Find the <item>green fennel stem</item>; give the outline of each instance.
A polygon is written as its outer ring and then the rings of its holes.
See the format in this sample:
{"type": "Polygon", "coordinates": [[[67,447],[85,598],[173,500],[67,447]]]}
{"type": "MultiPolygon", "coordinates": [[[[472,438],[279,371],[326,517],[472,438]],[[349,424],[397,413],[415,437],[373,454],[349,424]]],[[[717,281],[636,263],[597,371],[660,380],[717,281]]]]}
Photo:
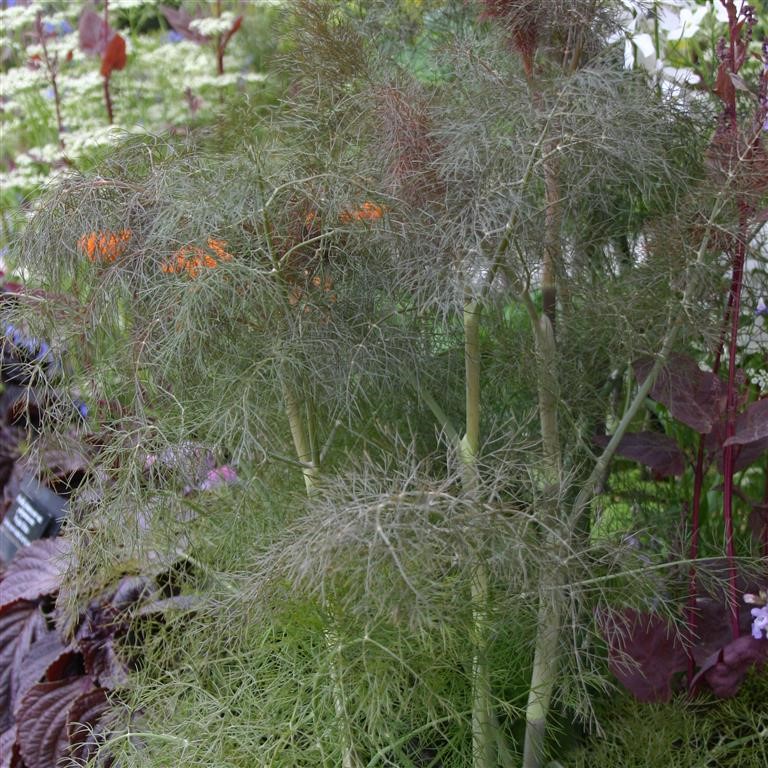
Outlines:
{"type": "MultiPolygon", "coordinates": [[[[523,763],[523,768],[539,768],[543,765],[546,726],[557,673],[560,624],[560,610],[558,604],[558,573],[542,573],[540,577],[538,619],[533,665],[527,705],[523,763]]],[[[538,316],[532,304],[528,302],[527,307],[533,325],[536,347],[539,410],[544,466],[544,492],[546,497],[556,492],[560,477],[560,446],[557,417],[557,403],[556,350],[554,332],[550,318],[545,314],[538,316]]],[[[541,511],[542,521],[550,532],[547,536],[547,544],[555,547],[554,536],[558,526],[557,501],[545,501],[545,507],[541,511]]]]}
{"type": "MultiPolygon", "coordinates": [[[[479,562],[473,576],[471,592],[473,611],[472,718],[473,768],[497,768],[496,732],[493,726],[491,680],[488,656],[488,604],[489,592],[488,577],[484,562],[479,562]]],[[[465,305],[463,314],[465,354],[465,433],[460,444],[464,493],[476,497],[479,486],[479,473],[477,463],[480,433],[480,320],[481,308],[477,301],[469,300],[465,305]]]]}
{"type": "MultiPolygon", "coordinates": [[[[303,415],[300,403],[289,383],[283,382],[283,395],[285,408],[298,461],[304,465],[302,469],[307,495],[311,497],[317,490],[317,481],[319,474],[319,468],[314,460],[314,453],[309,429],[303,415]]],[[[341,768],[359,768],[360,764],[355,751],[350,730],[339,667],[341,652],[340,642],[333,629],[325,630],[325,644],[331,656],[330,665],[331,684],[333,692],[334,708],[339,724],[342,743],[342,757],[341,768]]]]}

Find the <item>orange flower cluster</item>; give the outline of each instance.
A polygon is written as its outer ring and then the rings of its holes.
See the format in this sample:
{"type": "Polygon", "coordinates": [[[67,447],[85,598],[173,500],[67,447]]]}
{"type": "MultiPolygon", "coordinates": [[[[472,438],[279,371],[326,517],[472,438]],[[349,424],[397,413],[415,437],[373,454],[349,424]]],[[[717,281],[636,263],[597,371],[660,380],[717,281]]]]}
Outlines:
{"type": "Polygon", "coordinates": [[[161,270],[165,273],[185,273],[192,278],[197,278],[202,268],[211,269],[215,268],[222,262],[230,261],[233,257],[225,249],[228,244],[224,241],[208,237],[207,243],[208,251],[199,246],[189,245],[182,246],[171,259],[161,265],[161,270]]]}
{"type": "Polygon", "coordinates": [[[108,263],[113,262],[123,253],[132,234],[130,229],[124,229],[116,232],[110,230],[94,231],[84,234],[78,241],[78,247],[85,254],[89,261],[94,262],[98,261],[108,263]]]}
{"type": "Polygon", "coordinates": [[[371,201],[365,201],[361,206],[353,210],[343,210],[339,216],[340,223],[349,223],[353,221],[374,221],[382,218],[385,212],[385,208],[371,201]]]}

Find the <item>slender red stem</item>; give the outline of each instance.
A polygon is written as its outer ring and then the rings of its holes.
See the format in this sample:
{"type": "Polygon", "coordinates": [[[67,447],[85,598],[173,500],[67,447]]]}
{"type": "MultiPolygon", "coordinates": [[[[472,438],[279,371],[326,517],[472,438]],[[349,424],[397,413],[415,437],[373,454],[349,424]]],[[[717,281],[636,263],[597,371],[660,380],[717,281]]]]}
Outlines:
{"type": "MultiPolygon", "coordinates": [[[[103,77],[103,85],[105,104],[107,112],[109,125],[113,125],[113,108],[109,86],[110,75],[108,75],[103,77]]],[[[109,0],[104,0],[104,8],[103,27],[104,43],[105,49],[109,41],[108,39],[109,29],[108,19],[109,7],[109,0]]]]}
{"type": "MultiPolygon", "coordinates": [[[[691,537],[689,557],[692,563],[689,573],[689,587],[687,617],[687,629],[691,643],[695,640],[697,624],[696,604],[697,600],[696,569],[695,561],[698,557],[700,526],[700,510],[705,470],[704,466],[705,446],[705,435],[699,435],[694,477],[694,483],[692,503],[691,537]]],[[[726,309],[723,317],[719,339],[712,366],[712,371],[716,376],[719,371],[733,303],[733,293],[729,291],[726,309]]],[[[692,684],[695,668],[695,663],[691,647],[688,652],[688,684],[692,684]]]]}
{"type": "MultiPolygon", "coordinates": [[[[216,47],[217,74],[220,76],[224,74],[224,48],[222,35],[219,33],[216,37],[215,43],[216,47]]],[[[215,10],[217,18],[220,18],[222,13],[221,0],[216,0],[215,10]]]]}
{"type": "MultiPolygon", "coordinates": [[[[725,530],[726,556],[728,564],[730,609],[730,620],[732,633],[734,640],[739,636],[738,617],[738,600],[736,582],[737,577],[735,563],[733,512],[733,490],[735,463],[735,445],[726,445],[723,452],[723,511],[725,530]]],[[[733,263],[732,291],[733,303],[731,318],[731,330],[729,344],[728,378],[725,437],[727,442],[735,433],[737,396],[736,385],[736,365],[737,339],[739,323],[740,297],[743,279],[743,268],[745,252],[745,244],[740,232],[733,263]]],[[[740,226],[743,216],[740,211],[740,226]]]]}

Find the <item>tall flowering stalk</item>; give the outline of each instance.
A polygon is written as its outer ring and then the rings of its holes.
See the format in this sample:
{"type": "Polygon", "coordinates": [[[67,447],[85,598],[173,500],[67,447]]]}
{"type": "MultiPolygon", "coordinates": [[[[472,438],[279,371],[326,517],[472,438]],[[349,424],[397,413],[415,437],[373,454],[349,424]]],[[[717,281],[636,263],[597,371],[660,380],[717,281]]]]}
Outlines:
{"type": "MultiPolygon", "coordinates": [[[[756,211],[754,202],[768,185],[768,161],[762,141],[768,110],[765,93],[768,80],[768,46],[763,45],[763,66],[760,78],[757,110],[745,133],[739,124],[737,109],[737,91],[744,87],[739,72],[747,60],[753,29],[757,22],[755,8],[744,2],[739,6],[732,0],[720,0],[728,15],[728,38],[720,40],[717,46],[718,66],[714,91],[723,105],[710,149],[710,166],[721,184],[733,195],[737,220],[735,233],[729,237],[726,250],[731,269],[731,277],[721,339],[715,354],[714,373],[719,369],[726,333],[728,369],[725,423],[725,438],[722,457],[723,475],[723,516],[729,575],[729,608],[731,633],[735,640],[739,635],[737,576],[735,562],[733,497],[736,452],[740,449],[732,440],[736,430],[737,405],[739,396],[737,380],[737,349],[746,252],[756,211]]],[[[698,555],[701,495],[704,475],[702,436],[697,453],[692,504],[692,538],[690,548],[691,560],[695,561],[698,555]]],[[[690,635],[696,635],[696,585],[695,568],[691,569],[688,618],[690,635]]],[[[689,680],[692,676],[692,661],[689,661],[689,680]]]]}

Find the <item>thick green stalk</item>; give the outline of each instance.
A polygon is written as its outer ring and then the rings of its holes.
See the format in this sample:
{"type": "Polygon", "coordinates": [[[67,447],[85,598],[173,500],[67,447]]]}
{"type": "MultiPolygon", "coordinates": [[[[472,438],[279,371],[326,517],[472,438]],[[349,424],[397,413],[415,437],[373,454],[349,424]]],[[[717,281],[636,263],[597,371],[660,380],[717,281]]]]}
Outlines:
{"type": "MultiPolygon", "coordinates": [[[[560,625],[560,610],[557,602],[559,574],[541,572],[539,582],[539,604],[534,658],[526,712],[526,724],[523,761],[523,768],[540,768],[543,763],[547,720],[557,674],[560,625]]],[[[556,347],[552,323],[546,314],[538,315],[529,301],[527,307],[533,324],[536,343],[539,411],[543,451],[544,508],[540,512],[542,520],[548,532],[545,543],[551,547],[558,546],[554,540],[558,526],[557,501],[547,498],[557,493],[560,480],[560,445],[557,417],[556,347]]]]}
{"type": "MultiPolygon", "coordinates": [[[[479,562],[473,574],[471,593],[473,610],[472,725],[473,751],[473,768],[497,768],[496,732],[493,723],[491,679],[488,655],[488,611],[489,589],[487,571],[483,562],[479,562]]],[[[479,487],[479,475],[477,460],[479,448],[481,403],[480,398],[480,306],[477,301],[469,300],[464,307],[465,377],[465,433],[460,443],[463,485],[465,493],[476,498],[479,487]]]]}
{"type": "Polygon", "coordinates": [[[319,469],[313,460],[313,453],[308,431],[301,410],[300,404],[290,385],[283,383],[283,395],[285,406],[295,450],[298,461],[302,464],[302,471],[308,496],[315,492],[319,469]]]}
{"type": "MultiPolygon", "coordinates": [[[[290,385],[284,381],[283,388],[283,398],[298,461],[302,464],[302,471],[308,497],[316,493],[319,468],[314,460],[314,453],[308,425],[309,416],[305,419],[302,413],[301,405],[290,385]]],[[[360,762],[355,751],[344,698],[340,672],[341,650],[340,642],[333,628],[325,631],[326,647],[331,655],[330,664],[331,685],[333,692],[334,708],[339,725],[339,733],[342,744],[342,757],[341,768],[359,768],[360,762]]]]}

